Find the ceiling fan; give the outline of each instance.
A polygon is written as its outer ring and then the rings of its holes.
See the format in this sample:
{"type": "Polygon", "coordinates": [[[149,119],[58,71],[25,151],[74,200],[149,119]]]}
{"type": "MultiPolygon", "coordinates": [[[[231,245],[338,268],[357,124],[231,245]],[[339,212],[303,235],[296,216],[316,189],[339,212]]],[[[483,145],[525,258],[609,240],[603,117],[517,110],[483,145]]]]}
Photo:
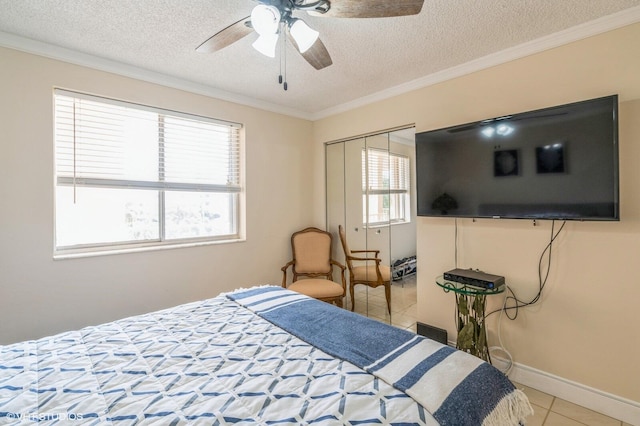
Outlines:
{"type": "Polygon", "coordinates": [[[333,63],[330,55],[320,38],[318,32],[312,29],[301,19],[293,16],[294,11],[304,11],[313,16],[343,18],[373,18],[415,15],[421,11],[424,0],[254,0],[260,3],[253,8],[250,15],[234,23],[215,34],[197,47],[196,51],[203,53],[212,53],[222,49],[245,37],[255,30],[258,34],[258,38],[253,44],[253,48],[270,57],[274,57],[279,37],[283,32],[292,44],[308,63],[318,70],[329,66],[333,63]]]}

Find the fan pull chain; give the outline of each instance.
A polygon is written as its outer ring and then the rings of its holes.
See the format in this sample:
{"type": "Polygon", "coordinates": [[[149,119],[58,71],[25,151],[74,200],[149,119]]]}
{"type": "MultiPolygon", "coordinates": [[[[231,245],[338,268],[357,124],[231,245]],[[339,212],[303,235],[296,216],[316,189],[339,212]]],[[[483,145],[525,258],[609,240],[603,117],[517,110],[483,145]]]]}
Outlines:
{"type": "Polygon", "coordinates": [[[285,91],[289,90],[288,89],[287,76],[287,61],[286,50],[287,52],[286,43],[286,36],[283,40],[284,48],[284,81],[283,86],[285,91]]]}
{"type": "MultiPolygon", "coordinates": [[[[283,83],[283,74],[282,70],[283,66],[283,61],[282,59],[284,50],[283,49],[283,45],[281,41],[280,44],[280,55],[279,62],[280,68],[279,72],[278,83],[281,84],[283,83]]],[[[280,32],[282,35],[282,30],[283,26],[281,23],[280,28],[281,28],[280,32]]]]}
{"type": "Polygon", "coordinates": [[[278,83],[283,85],[284,90],[286,91],[288,90],[288,86],[286,74],[286,44],[287,28],[285,23],[280,23],[280,29],[279,31],[281,35],[279,42],[280,42],[280,71],[278,79],[278,83]],[[283,76],[283,67],[284,69],[284,79],[283,76]]]}

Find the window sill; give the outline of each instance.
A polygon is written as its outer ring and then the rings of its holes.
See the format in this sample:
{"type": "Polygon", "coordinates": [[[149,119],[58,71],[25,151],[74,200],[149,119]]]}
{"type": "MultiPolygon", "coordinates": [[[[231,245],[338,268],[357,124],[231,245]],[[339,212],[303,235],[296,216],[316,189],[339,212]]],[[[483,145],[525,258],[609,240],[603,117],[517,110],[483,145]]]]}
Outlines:
{"type": "Polygon", "coordinates": [[[412,222],[410,221],[393,221],[395,222],[386,223],[388,222],[376,224],[364,225],[363,226],[364,229],[370,229],[385,228],[389,226],[406,225],[410,224],[412,222]]]}
{"type": "Polygon", "coordinates": [[[60,260],[82,258],[103,256],[123,254],[146,252],[184,248],[198,247],[203,246],[237,243],[245,242],[247,238],[237,238],[239,239],[207,241],[174,243],[136,246],[137,247],[115,248],[93,249],[82,249],[54,252],[53,257],[54,260],[60,260]]]}

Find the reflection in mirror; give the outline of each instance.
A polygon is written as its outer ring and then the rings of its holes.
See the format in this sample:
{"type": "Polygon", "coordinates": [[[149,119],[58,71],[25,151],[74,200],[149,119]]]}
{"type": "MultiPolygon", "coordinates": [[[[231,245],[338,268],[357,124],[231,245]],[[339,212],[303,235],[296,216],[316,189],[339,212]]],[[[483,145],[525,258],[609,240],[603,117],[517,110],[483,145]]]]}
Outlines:
{"type": "Polygon", "coordinates": [[[392,308],[391,323],[400,328],[405,328],[415,332],[417,311],[416,248],[417,233],[416,228],[417,214],[416,203],[415,128],[409,128],[389,133],[390,168],[390,230],[390,261],[392,276],[391,286],[392,296],[392,308]]]}
{"type": "Polygon", "coordinates": [[[362,171],[361,184],[362,202],[361,219],[365,230],[366,252],[368,258],[377,260],[367,262],[367,267],[364,279],[366,292],[367,315],[391,323],[391,305],[390,236],[391,231],[390,226],[390,159],[389,132],[365,137],[366,145],[361,154],[362,171]]]}
{"type": "Polygon", "coordinates": [[[376,261],[362,262],[351,261],[353,266],[360,267],[352,284],[348,270],[348,289],[345,305],[349,310],[355,301],[355,312],[404,328],[415,331],[416,303],[415,258],[416,237],[415,228],[415,170],[414,127],[397,131],[326,144],[326,176],[327,228],[334,236],[334,256],[346,265],[346,258],[338,233],[338,226],[343,225],[345,237],[354,257],[373,258],[377,253],[381,279],[389,284],[379,283],[376,261]],[[368,281],[374,285],[361,284],[368,281]]]}

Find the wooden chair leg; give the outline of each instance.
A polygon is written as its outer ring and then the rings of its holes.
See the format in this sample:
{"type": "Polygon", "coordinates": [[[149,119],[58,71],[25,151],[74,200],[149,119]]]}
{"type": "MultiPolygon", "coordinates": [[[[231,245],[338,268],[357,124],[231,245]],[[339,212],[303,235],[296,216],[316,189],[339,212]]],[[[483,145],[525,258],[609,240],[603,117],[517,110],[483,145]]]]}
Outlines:
{"type": "Polygon", "coordinates": [[[391,309],[390,305],[391,297],[390,280],[389,282],[385,283],[385,293],[388,309],[389,314],[391,314],[391,309]]]}
{"type": "Polygon", "coordinates": [[[350,294],[352,305],[351,307],[351,311],[354,311],[355,305],[354,291],[354,287],[353,283],[350,283],[350,294]]]}

